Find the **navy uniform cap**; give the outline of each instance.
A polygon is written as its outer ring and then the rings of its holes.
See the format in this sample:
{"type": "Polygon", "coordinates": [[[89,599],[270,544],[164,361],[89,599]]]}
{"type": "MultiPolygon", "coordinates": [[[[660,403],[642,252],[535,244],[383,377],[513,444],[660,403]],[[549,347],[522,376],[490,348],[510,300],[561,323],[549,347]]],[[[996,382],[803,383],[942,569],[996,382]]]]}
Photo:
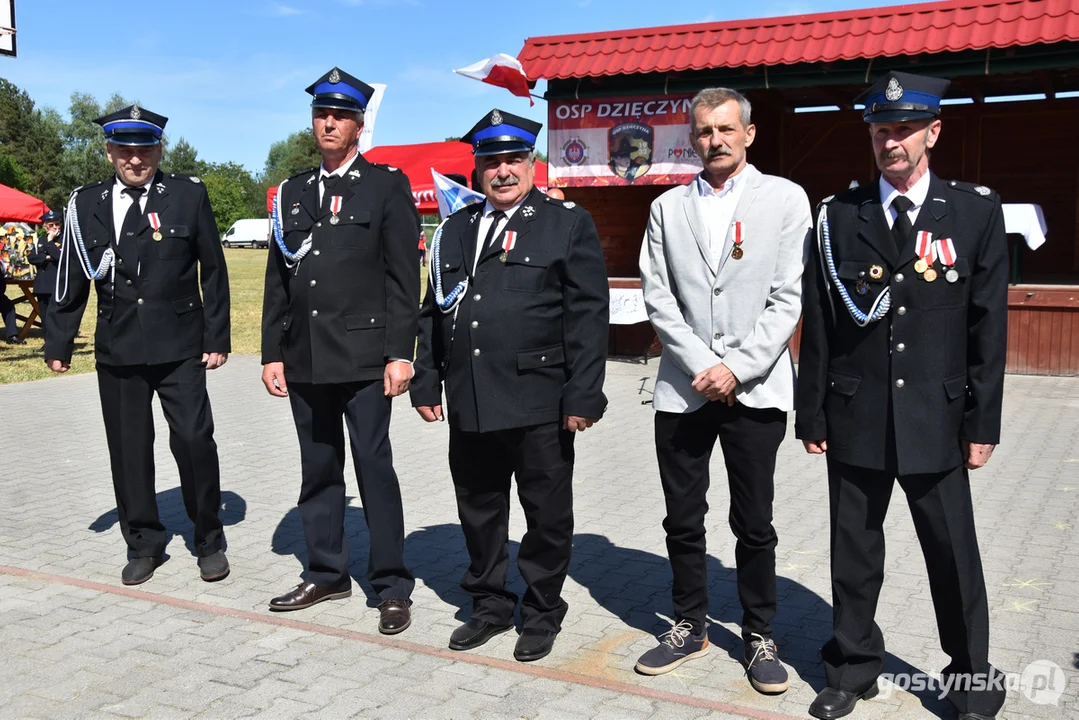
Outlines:
{"type": "Polygon", "coordinates": [[[128,107],[98,118],[92,122],[103,127],[107,141],[116,145],[139,146],[159,145],[168,118],[135,105],[128,107]]]}
{"type": "Polygon", "coordinates": [[[374,93],[374,88],[361,81],[336,67],[334,67],[305,90],[314,97],[310,106],[341,109],[359,113],[363,113],[370,99],[374,93]]]}
{"type": "Polygon", "coordinates": [[[950,85],[950,80],[895,71],[891,71],[880,78],[868,89],[856,98],[855,102],[864,103],[863,120],[870,123],[880,123],[901,122],[939,117],[941,100],[950,85]]]}
{"type": "Polygon", "coordinates": [[[479,156],[513,152],[530,151],[534,149],[542,124],[534,121],[494,109],[473,127],[461,140],[472,145],[474,155],[479,156]]]}
{"type": "Polygon", "coordinates": [[[59,223],[63,221],[60,215],[54,211],[50,210],[43,215],[40,220],[41,224],[53,222],[59,223]]]}

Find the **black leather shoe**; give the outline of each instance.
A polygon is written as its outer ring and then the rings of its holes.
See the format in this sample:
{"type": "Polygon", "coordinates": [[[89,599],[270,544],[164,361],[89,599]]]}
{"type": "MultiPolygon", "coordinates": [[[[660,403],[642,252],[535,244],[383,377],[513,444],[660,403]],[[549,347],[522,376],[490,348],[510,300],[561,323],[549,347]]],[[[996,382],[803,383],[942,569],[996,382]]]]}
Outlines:
{"type": "Polygon", "coordinates": [[[547,656],[553,648],[555,638],[557,633],[553,632],[526,628],[521,631],[514,650],[514,659],[523,662],[535,661],[547,656]]]}
{"type": "Polygon", "coordinates": [[[211,555],[198,558],[198,563],[201,579],[207,582],[215,582],[223,579],[229,575],[230,569],[228,561],[223,551],[219,550],[211,555]]]}
{"type": "Polygon", "coordinates": [[[867,700],[876,696],[879,691],[878,687],[875,683],[871,688],[861,694],[830,688],[826,688],[820,692],[810,706],[808,711],[811,716],[824,720],[834,720],[849,715],[853,710],[858,700],[863,699],[867,700]]]}
{"type": "Polygon", "coordinates": [[[302,583],[286,594],[271,599],[269,606],[270,610],[277,611],[288,611],[304,609],[327,600],[347,598],[352,594],[350,585],[342,590],[338,589],[323,588],[312,583],[302,583]]]}
{"type": "Polygon", "coordinates": [[[379,605],[380,617],[378,628],[380,633],[390,635],[400,633],[409,627],[411,622],[410,608],[408,600],[394,599],[386,599],[379,605]]]}
{"type": "Polygon", "coordinates": [[[965,712],[959,714],[958,720],[995,720],[996,715],[987,715],[971,712],[965,712]]]}
{"type": "Polygon", "coordinates": [[[449,649],[461,651],[473,649],[484,644],[494,637],[511,629],[513,625],[498,625],[479,619],[471,619],[455,630],[451,635],[449,649]]]}
{"type": "Polygon", "coordinates": [[[26,341],[20,338],[16,335],[12,335],[6,339],[7,344],[12,345],[27,345],[26,341]]]}
{"type": "Polygon", "coordinates": [[[164,560],[160,557],[144,557],[130,560],[122,571],[122,583],[125,585],[136,585],[144,583],[153,577],[154,571],[164,560]]]}

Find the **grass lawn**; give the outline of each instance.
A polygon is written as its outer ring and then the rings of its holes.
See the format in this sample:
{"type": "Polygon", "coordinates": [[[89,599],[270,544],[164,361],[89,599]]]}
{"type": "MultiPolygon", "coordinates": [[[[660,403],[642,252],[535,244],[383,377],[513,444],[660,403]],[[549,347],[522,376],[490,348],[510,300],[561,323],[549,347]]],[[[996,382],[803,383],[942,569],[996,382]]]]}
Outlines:
{"type": "MultiPolygon", "coordinates": [[[[267,250],[255,250],[247,248],[224,249],[229,273],[231,296],[231,336],[233,353],[260,354],[261,312],[267,250]]],[[[45,366],[42,353],[43,339],[41,331],[35,328],[27,339],[27,344],[22,346],[7,345],[0,340],[0,384],[45,378],[52,375],[45,366]]],[[[92,291],[83,319],[69,374],[94,371],[93,336],[96,319],[96,292],[92,291]]],[[[21,288],[8,285],[7,294],[10,298],[22,297],[21,288]]],[[[24,303],[17,306],[17,311],[25,316],[29,306],[24,303]]]]}

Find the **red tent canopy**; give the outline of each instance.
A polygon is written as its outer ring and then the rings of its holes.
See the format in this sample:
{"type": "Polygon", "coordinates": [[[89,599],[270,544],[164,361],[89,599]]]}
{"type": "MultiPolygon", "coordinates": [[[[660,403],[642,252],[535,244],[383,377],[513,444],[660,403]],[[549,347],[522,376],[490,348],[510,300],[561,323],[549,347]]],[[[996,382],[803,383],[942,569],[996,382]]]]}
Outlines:
{"type": "MultiPolygon", "coordinates": [[[[438,210],[433,179],[430,172],[432,168],[444,175],[458,173],[469,179],[475,166],[470,145],[459,141],[447,141],[409,145],[381,146],[373,148],[363,155],[370,162],[386,164],[399,169],[408,176],[417,209],[421,214],[437,214],[438,210]]],[[[546,191],[547,181],[547,164],[537,160],[536,165],[535,183],[542,191],[546,191]]],[[[278,187],[274,186],[267,191],[267,210],[272,210],[272,201],[278,187]]]]}
{"type": "Polygon", "coordinates": [[[24,222],[32,224],[39,224],[41,217],[50,210],[43,201],[4,185],[0,185],[0,222],[24,222]]]}

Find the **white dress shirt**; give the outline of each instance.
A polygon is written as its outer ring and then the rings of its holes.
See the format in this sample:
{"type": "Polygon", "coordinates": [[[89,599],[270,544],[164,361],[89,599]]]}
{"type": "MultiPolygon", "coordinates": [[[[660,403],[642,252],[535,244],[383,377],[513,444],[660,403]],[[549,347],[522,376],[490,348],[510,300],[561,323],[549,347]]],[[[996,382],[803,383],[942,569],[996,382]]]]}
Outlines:
{"type": "Polygon", "coordinates": [[[892,227],[897,216],[897,211],[892,205],[893,200],[900,195],[904,195],[913,203],[908,213],[912,228],[915,223],[921,208],[927,199],[930,182],[930,173],[926,172],[907,193],[901,193],[888,182],[882,174],[879,179],[879,191],[888,226],[892,227]]]}
{"type": "Polygon", "coordinates": [[[745,176],[744,168],[739,173],[728,178],[721,188],[715,188],[706,180],[703,172],[697,176],[697,199],[709,236],[709,246],[713,259],[719,261],[722,256],[725,242],[732,222],[734,213],[745,185],[743,181],[745,176]]]}
{"type": "MultiPolygon", "coordinates": [[[[117,244],[119,245],[123,222],[132,202],[132,195],[121,192],[128,186],[121,182],[119,178],[115,176],[112,194],[112,205],[114,232],[117,244]]],[[[153,175],[142,187],[143,191],[139,199],[140,209],[144,214],[147,201],[153,180],[153,175]]]]}
{"type": "Polygon", "coordinates": [[[345,162],[333,172],[327,171],[324,165],[320,165],[318,188],[319,207],[321,208],[324,198],[324,179],[328,177],[343,177],[350,169],[359,153],[356,152],[353,157],[345,162]]]}
{"type": "MultiPolygon", "coordinates": [[[[476,243],[476,250],[473,264],[472,273],[474,276],[480,256],[487,250],[481,246],[487,236],[493,220],[492,216],[497,210],[488,200],[478,223],[476,243]]],[[[523,197],[516,204],[504,212],[506,217],[500,221],[492,239],[497,239],[499,232],[504,229],[524,201],[523,197]]]]}

